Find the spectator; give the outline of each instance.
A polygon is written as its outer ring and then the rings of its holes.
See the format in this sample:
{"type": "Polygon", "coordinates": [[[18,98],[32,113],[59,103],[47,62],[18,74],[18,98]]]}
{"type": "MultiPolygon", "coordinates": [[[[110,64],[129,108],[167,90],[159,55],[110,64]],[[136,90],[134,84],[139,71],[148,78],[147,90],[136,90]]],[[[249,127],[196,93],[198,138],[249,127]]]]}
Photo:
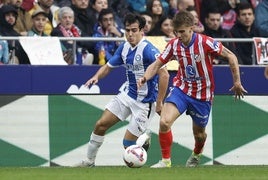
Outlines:
{"type": "Polygon", "coordinates": [[[200,15],[200,19],[203,24],[206,22],[204,22],[205,17],[208,13],[210,11],[214,9],[219,9],[220,12],[222,16],[222,21],[221,25],[223,29],[225,29],[230,30],[235,23],[236,21],[236,15],[237,17],[236,10],[237,6],[241,3],[248,3],[255,2],[258,0],[202,0],[201,2],[200,15]]]}
{"type": "Polygon", "coordinates": [[[146,23],[144,27],[144,34],[147,35],[150,31],[152,28],[152,18],[149,13],[145,12],[144,12],[140,14],[142,15],[141,16],[145,18],[146,23]]]}
{"type": "Polygon", "coordinates": [[[173,38],[175,37],[174,30],[172,23],[172,18],[168,16],[162,16],[159,20],[155,26],[148,34],[150,36],[164,36],[168,38],[173,38]]]}
{"type": "Polygon", "coordinates": [[[48,14],[47,22],[45,26],[45,30],[44,32],[48,35],[50,35],[53,28],[57,26],[58,22],[58,13],[59,7],[54,5],[54,0],[38,0],[36,4],[34,6],[29,12],[31,14],[37,9],[41,8],[44,11],[48,14]]]}
{"type": "MultiPolygon", "coordinates": [[[[108,0],[91,0],[91,7],[94,14],[94,16],[96,19],[96,21],[98,21],[99,13],[100,13],[102,9],[107,9],[108,7],[108,0]]],[[[124,27],[124,26],[120,18],[114,13],[115,25],[117,27],[121,29],[125,28],[124,27]]],[[[94,29],[96,28],[95,26],[94,29]]]]}
{"type": "MultiPolygon", "coordinates": [[[[102,9],[99,14],[97,27],[94,32],[93,36],[96,37],[123,37],[123,35],[124,35],[122,30],[116,27],[115,22],[114,15],[114,11],[110,8],[106,9],[102,9]]],[[[96,42],[94,50],[95,50],[94,56],[95,58],[94,64],[98,64],[99,60],[98,58],[97,58],[100,51],[104,48],[105,54],[105,58],[106,62],[112,57],[119,44],[119,42],[109,41],[100,41],[96,42]]]]}
{"type": "Polygon", "coordinates": [[[9,50],[7,41],[3,40],[0,40],[0,64],[8,64],[9,62],[9,50]]]}
{"type": "MultiPolygon", "coordinates": [[[[15,31],[14,28],[18,14],[16,9],[11,5],[3,5],[0,10],[1,14],[0,21],[0,35],[5,36],[20,36],[20,34],[15,31]]],[[[27,55],[20,44],[18,40],[9,40],[8,43],[8,47],[11,52],[10,53],[12,54],[11,59],[16,59],[16,61],[19,61],[14,63],[18,64],[16,63],[23,64],[30,64],[29,59],[27,55]]]]}
{"type": "Polygon", "coordinates": [[[268,37],[268,19],[267,21],[268,13],[268,0],[261,0],[263,1],[259,3],[255,9],[255,26],[258,30],[261,37],[268,37]]]}
{"type": "MultiPolygon", "coordinates": [[[[66,37],[81,37],[82,32],[81,31],[74,23],[74,14],[73,10],[69,7],[63,7],[59,9],[58,19],[59,17],[59,23],[57,27],[52,30],[51,36],[66,37]]],[[[87,49],[86,50],[86,45],[83,45],[87,42],[77,42],[76,54],[78,53],[82,53],[82,58],[81,62],[75,62],[79,64],[84,64],[89,65],[87,64],[92,64],[93,60],[93,54],[89,53],[87,49]],[[78,49],[81,49],[81,52],[78,52],[78,49]]],[[[63,41],[61,42],[66,49],[65,54],[70,52],[74,52],[72,51],[73,45],[73,41],[63,41]]],[[[73,55],[71,59],[69,56],[70,59],[65,59],[68,64],[73,64],[73,55]]]]}
{"type": "Polygon", "coordinates": [[[14,28],[21,36],[25,36],[27,35],[27,31],[31,30],[32,26],[32,22],[31,15],[28,11],[32,8],[33,8],[34,4],[34,0],[11,0],[10,3],[12,5],[17,9],[18,15],[16,23],[14,27],[14,28]]]}
{"type": "MultiPolygon", "coordinates": [[[[95,18],[91,18],[94,16],[92,11],[89,10],[89,0],[79,1],[81,0],[72,0],[71,10],[72,9],[74,13],[74,23],[81,31],[81,37],[91,37],[93,34],[93,28],[95,23],[97,23],[95,20],[95,18]]],[[[94,43],[92,42],[84,42],[81,44],[89,53],[93,54],[94,53],[93,48],[94,50],[94,43]]]]}
{"type": "Polygon", "coordinates": [[[179,11],[186,10],[186,8],[188,8],[190,6],[195,6],[195,1],[193,0],[177,0],[177,10],[179,11]]]}
{"type": "MultiPolygon", "coordinates": [[[[230,31],[233,37],[236,38],[247,38],[258,37],[259,35],[258,31],[257,30],[254,25],[254,21],[255,17],[254,14],[254,10],[251,4],[247,3],[241,3],[237,8],[237,20],[235,24],[231,30],[230,31]]],[[[250,42],[244,43],[246,42],[243,42],[239,43],[235,43],[236,45],[237,53],[239,61],[240,60],[239,64],[249,65],[253,64],[253,58],[252,43],[250,42]]]]}
{"type": "Polygon", "coordinates": [[[203,24],[205,23],[204,21],[206,14],[213,9],[219,9],[220,12],[222,16],[222,23],[221,25],[223,29],[231,29],[231,28],[234,24],[236,20],[236,12],[234,11],[239,0],[206,0],[202,0],[201,4],[200,15],[200,19],[203,24]],[[237,3],[235,2],[237,1],[237,3]]]}
{"type": "Polygon", "coordinates": [[[156,24],[159,20],[161,17],[165,15],[162,4],[160,0],[148,0],[147,3],[146,11],[151,15],[152,19],[152,29],[154,28],[156,24]]]}
{"type": "MultiPolygon", "coordinates": [[[[214,38],[232,38],[232,36],[230,32],[226,30],[224,30],[221,26],[221,17],[222,17],[218,9],[214,9],[214,10],[209,11],[205,19],[205,30],[203,34],[207,35],[214,38]]],[[[216,58],[212,60],[214,64],[228,64],[228,61],[220,56],[216,56],[216,58]]],[[[235,45],[233,42],[223,42],[222,44],[234,53],[236,54],[235,45]]]]}
{"type": "Polygon", "coordinates": [[[178,12],[177,3],[179,0],[169,0],[169,9],[168,14],[169,16],[174,17],[174,15],[178,12]]]}
{"type": "Polygon", "coordinates": [[[195,8],[195,6],[189,6],[185,9],[188,11],[194,16],[194,30],[193,28],[194,32],[200,33],[203,33],[204,31],[204,27],[200,20],[199,21],[199,17],[195,8]]]}
{"type": "Polygon", "coordinates": [[[47,20],[47,13],[40,8],[40,9],[35,10],[32,14],[32,25],[33,23],[31,30],[30,29],[27,33],[27,36],[48,36],[44,31],[47,20]]]}
{"type": "MultiPolygon", "coordinates": [[[[47,23],[47,19],[48,15],[43,9],[39,8],[40,9],[37,9],[33,12],[31,18],[32,16],[32,23],[33,25],[31,30],[27,32],[27,36],[44,37],[50,36],[44,32],[46,23],[47,23]]],[[[69,64],[73,64],[73,62],[72,49],[71,51],[67,51],[67,50],[63,44],[61,42],[61,47],[63,54],[64,60],[69,64]]]]}
{"type": "Polygon", "coordinates": [[[109,7],[111,7],[115,12],[116,16],[118,16],[119,17],[121,22],[123,22],[124,18],[126,14],[130,13],[129,6],[129,2],[128,4],[127,0],[109,0],[109,7]]]}
{"type": "Polygon", "coordinates": [[[95,19],[98,20],[98,18],[99,14],[102,9],[107,9],[108,7],[108,0],[91,0],[91,6],[90,6],[92,9],[95,15],[95,19]]]}
{"type": "MultiPolygon", "coordinates": [[[[169,0],[169,12],[168,12],[171,17],[174,17],[175,14],[180,11],[185,10],[190,6],[194,6],[195,8],[195,1],[193,0],[169,0]]],[[[198,15],[199,17],[199,12],[198,15]]]]}

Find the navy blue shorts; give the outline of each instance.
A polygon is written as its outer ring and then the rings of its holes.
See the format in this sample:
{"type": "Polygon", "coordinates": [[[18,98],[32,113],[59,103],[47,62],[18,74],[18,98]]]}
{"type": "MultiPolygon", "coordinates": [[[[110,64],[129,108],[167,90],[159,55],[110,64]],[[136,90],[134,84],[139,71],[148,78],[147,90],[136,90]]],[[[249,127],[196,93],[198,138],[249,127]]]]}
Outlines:
{"type": "Polygon", "coordinates": [[[177,87],[173,87],[170,91],[170,92],[166,99],[165,98],[165,102],[167,102],[175,104],[180,114],[183,114],[186,110],[186,114],[191,116],[192,120],[199,126],[201,127],[205,127],[207,125],[210,113],[211,107],[211,102],[207,101],[201,101],[191,97],[186,94],[180,89],[177,87]]]}

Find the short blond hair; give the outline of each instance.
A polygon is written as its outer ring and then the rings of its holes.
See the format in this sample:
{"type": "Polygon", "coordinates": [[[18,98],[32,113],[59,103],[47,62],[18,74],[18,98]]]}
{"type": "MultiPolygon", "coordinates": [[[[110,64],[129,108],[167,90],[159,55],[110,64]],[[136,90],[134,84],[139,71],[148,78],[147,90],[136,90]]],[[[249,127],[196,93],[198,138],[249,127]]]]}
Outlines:
{"type": "Polygon", "coordinates": [[[175,29],[180,27],[183,26],[188,26],[186,27],[194,26],[194,17],[190,12],[186,11],[178,11],[180,12],[176,13],[174,17],[172,23],[173,21],[173,26],[175,29]]]}

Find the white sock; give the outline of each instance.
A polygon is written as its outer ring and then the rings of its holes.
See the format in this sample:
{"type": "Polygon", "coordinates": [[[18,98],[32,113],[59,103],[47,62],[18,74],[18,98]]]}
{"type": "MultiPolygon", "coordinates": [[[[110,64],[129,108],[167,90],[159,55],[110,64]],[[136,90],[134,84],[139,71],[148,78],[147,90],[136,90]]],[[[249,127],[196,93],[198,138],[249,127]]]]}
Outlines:
{"type": "Polygon", "coordinates": [[[88,158],[91,162],[95,162],[95,159],[100,146],[101,146],[104,140],[104,136],[100,136],[95,134],[92,132],[89,143],[88,144],[87,156],[88,158]]]}

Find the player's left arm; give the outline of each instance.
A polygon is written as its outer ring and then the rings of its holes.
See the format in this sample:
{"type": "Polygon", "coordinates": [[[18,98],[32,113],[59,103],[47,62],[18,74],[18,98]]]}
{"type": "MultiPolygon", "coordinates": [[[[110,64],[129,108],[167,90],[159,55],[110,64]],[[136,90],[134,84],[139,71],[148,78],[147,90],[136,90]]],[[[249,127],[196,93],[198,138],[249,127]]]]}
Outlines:
{"type": "Polygon", "coordinates": [[[244,97],[244,93],[248,93],[247,92],[243,87],[241,83],[239,68],[238,62],[237,58],[235,54],[225,47],[223,45],[222,49],[223,48],[220,55],[225,58],[228,59],[233,79],[233,81],[234,85],[229,90],[229,91],[233,91],[235,95],[235,99],[239,99],[244,97]]]}
{"type": "Polygon", "coordinates": [[[163,67],[159,69],[157,73],[158,75],[158,94],[156,104],[156,112],[160,115],[163,104],[164,99],[166,95],[167,90],[169,82],[169,74],[167,70],[167,68],[168,67],[164,66],[163,67]]]}

